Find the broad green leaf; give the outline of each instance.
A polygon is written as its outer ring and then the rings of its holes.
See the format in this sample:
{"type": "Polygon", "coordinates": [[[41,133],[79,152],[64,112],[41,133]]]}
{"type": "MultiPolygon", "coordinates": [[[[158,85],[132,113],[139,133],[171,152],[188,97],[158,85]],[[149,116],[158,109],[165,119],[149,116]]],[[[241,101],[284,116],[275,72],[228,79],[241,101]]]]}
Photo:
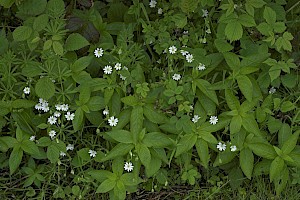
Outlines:
{"type": "Polygon", "coordinates": [[[106,179],[106,180],[102,182],[98,188],[97,187],[96,193],[105,193],[111,190],[115,187],[116,183],[116,180],[106,179]]]}
{"type": "Polygon", "coordinates": [[[0,0],[0,5],[4,7],[5,8],[10,8],[15,2],[15,0],[0,0]]]}
{"type": "Polygon", "coordinates": [[[255,134],[256,136],[260,136],[262,135],[260,131],[257,123],[253,115],[249,114],[245,115],[242,119],[242,126],[244,127],[247,132],[255,134]]]}
{"type": "Polygon", "coordinates": [[[53,44],[52,44],[54,52],[57,54],[62,56],[64,54],[64,50],[62,44],[61,43],[57,41],[53,41],[53,44]]]}
{"type": "Polygon", "coordinates": [[[131,110],[130,109],[126,109],[124,110],[120,113],[119,118],[118,116],[119,121],[116,127],[114,128],[117,129],[121,129],[126,125],[129,123],[131,114],[131,110]]]}
{"type": "Polygon", "coordinates": [[[251,179],[253,169],[254,165],[254,156],[252,152],[249,148],[245,148],[241,150],[240,155],[240,165],[243,172],[247,177],[249,179],[251,179]]]}
{"type": "Polygon", "coordinates": [[[44,29],[47,25],[48,24],[49,18],[47,14],[43,14],[39,16],[38,16],[34,19],[33,28],[34,30],[39,32],[40,31],[44,29]]]}
{"type": "Polygon", "coordinates": [[[65,47],[67,51],[71,51],[78,50],[88,45],[89,45],[89,43],[83,36],[78,33],[73,33],[69,35],[66,41],[65,47]]]}
{"type": "Polygon", "coordinates": [[[224,165],[232,161],[236,156],[237,155],[233,152],[229,151],[227,151],[219,153],[215,160],[214,164],[212,165],[215,167],[219,166],[224,165]]]}
{"type": "Polygon", "coordinates": [[[28,39],[28,37],[29,39],[32,33],[32,28],[28,26],[20,26],[16,28],[13,33],[13,37],[15,41],[24,41],[28,39]]]}
{"type": "Polygon", "coordinates": [[[105,170],[93,170],[86,172],[93,178],[100,182],[102,182],[106,179],[107,179],[113,175],[113,173],[109,171],[105,170]]]}
{"type": "Polygon", "coordinates": [[[143,108],[140,106],[134,106],[132,110],[130,120],[130,130],[133,134],[133,139],[135,144],[136,143],[138,138],[138,135],[141,131],[143,127],[143,108]]]}
{"type": "Polygon", "coordinates": [[[34,156],[38,156],[40,153],[40,152],[37,146],[33,141],[27,140],[23,140],[21,144],[21,148],[24,149],[22,150],[29,154],[34,156]]]}
{"type": "Polygon", "coordinates": [[[75,131],[76,131],[80,130],[83,124],[84,116],[84,111],[79,107],[75,112],[75,116],[73,121],[72,122],[74,130],[75,131]]]}
{"type": "Polygon", "coordinates": [[[270,145],[262,143],[250,143],[252,144],[248,144],[248,147],[257,155],[264,158],[269,159],[274,159],[277,155],[273,147],[270,145]]]}
{"type": "Polygon", "coordinates": [[[243,26],[248,27],[256,26],[256,25],[255,21],[253,17],[247,14],[241,14],[238,18],[238,20],[243,26]]]}
{"type": "Polygon", "coordinates": [[[276,12],[271,8],[266,6],[264,10],[263,16],[267,23],[271,25],[273,25],[276,21],[276,12]]]}
{"type": "Polygon", "coordinates": [[[150,167],[151,160],[151,156],[150,152],[148,148],[145,144],[138,144],[136,147],[137,153],[139,157],[139,158],[144,166],[146,167],[150,167]]]}
{"type": "Polygon", "coordinates": [[[177,157],[183,153],[184,153],[190,150],[195,144],[197,140],[197,135],[193,133],[189,133],[191,134],[187,134],[182,137],[177,145],[177,147],[175,157],[177,157]]]}
{"type": "Polygon", "coordinates": [[[277,156],[272,162],[270,168],[270,181],[273,182],[273,180],[278,178],[280,177],[280,173],[281,173],[283,169],[285,164],[283,159],[281,157],[277,156]]]}
{"type": "Polygon", "coordinates": [[[46,100],[50,99],[54,94],[55,92],[55,86],[53,82],[47,77],[42,77],[44,78],[39,79],[35,86],[35,91],[38,97],[40,97],[46,100]]]}
{"type": "Polygon", "coordinates": [[[124,184],[124,185],[129,186],[133,186],[137,185],[143,181],[139,178],[137,179],[139,180],[136,179],[134,174],[132,173],[125,173],[127,174],[123,174],[120,179],[124,184]]]}
{"type": "Polygon", "coordinates": [[[160,147],[164,148],[172,144],[172,142],[168,136],[162,133],[158,132],[150,132],[145,135],[142,142],[144,144],[148,147],[160,147]]]}
{"type": "Polygon", "coordinates": [[[151,156],[151,163],[150,167],[146,167],[146,173],[147,177],[151,177],[161,168],[162,160],[159,158],[151,156]]]}
{"type": "Polygon", "coordinates": [[[59,157],[60,151],[57,147],[57,146],[52,143],[47,149],[47,157],[50,161],[52,163],[56,163],[58,161],[59,157]]]}
{"type": "Polygon", "coordinates": [[[103,162],[107,160],[110,160],[120,156],[126,155],[130,150],[134,148],[134,145],[132,144],[119,143],[101,160],[103,162]]]}
{"type": "Polygon", "coordinates": [[[23,152],[19,145],[16,145],[13,149],[11,153],[9,158],[9,162],[10,174],[13,174],[19,166],[22,160],[23,154],[23,152]]]}
{"type": "Polygon", "coordinates": [[[218,99],[216,94],[214,90],[209,89],[209,88],[211,85],[209,82],[203,79],[198,79],[196,80],[195,81],[197,86],[201,91],[202,92],[216,104],[218,105],[218,99]]]}
{"type": "Polygon", "coordinates": [[[107,134],[108,136],[121,143],[129,143],[127,144],[133,143],[132,133],[128,132],[130,131],[122,130],[113,130],[109,132],[107,132],[107,134]]]}
{"type": "Polygon", "coordinates": [[[219,52],[227,52],[232,50],[233,48],[233,46],[228,43],[227,42],[226,40],[222,39],[215,39],[214,42],[215,47],[217,48],[219,52]]]}
{"type": "Polygon", "coordinates": [[[85,104],[90,100],[91,92],[90,87],[86,85],[85,86],[81,86],[80,91],[79,97],[80,105],[84,105],[85,104]]]}
{"type": "Polygon", "coordinates": [[[281,149],[283,153],[284,154],[288,154],[293,151],[293,150],[296,146],[298,139],[300,131],[297,131],[287,139],[284,143],[281,149]]]}
{"type": "Polygon", "coordinates": [[[225,92],[225,96],[226,102],[228,106],[231,110],[238,110],[240,106],[240,103],[239,102],[233,93],[232,90],[228,89],[226,89],[225,92]]]}
{"type": "Polygon", "coordinates": [[[224,52],[223,55],[228,66],[234,71],[235,71],[239,70],[240,66],[240,61],[239,57],[235,54],[231,52],[224,52]]]}
{"type": "Polygon", "coordinates": [[[152,122],[158,124],[166,123],[168,120],[168,118],[163,114],[156,111],[153,107],[153,105],[146,104],[143,108],[144,108],[144,113],[145,117],[151,121],[152,122]]]}
{"type": "Polygon", "coordinates": [[[296,108],[296,106],[290,101],[284,101],[281,106],[280,110],[283,112],[287,112],[292,110],[296,108]]]}
{"type": "Polygon", "coordinates": [[[13,101],[12,104],[12,108],[27,108],[34,107],[35,104],[37,104],[33,101],[25,99],[17,99],[13,101]]]}
{"type": "Polygon", "coordinates": [[[209,132],[205,131],[198,131],[199,136],[204,140],[209,143],[212,144],[217,144],[218,142],[216,138],[209,132]]]}
{"type": "Polygon", "coordinates": [[[84,148],[80,149],[78,152],[77,150],[77,155],[84,161],[90,161],[91,159],[91,158],[88,152],[89,152],[89,148],[84,148]]]}
{"type": "Polygon", "coordinates": [[[218,120],[217,124],[213,125],[208,122],[203,123],[199,129],[199,131],[206,131],[212,133],[212,132],[216,132],[222,129],[228,125],[231,120],[230,118],[219,118],[219,122],[218,120]]]}
{"type": "Polygon", "coordinates": [[[239,132],[241,128],[242,124],[242,117],[239,115],[235,116],[233,116],[232,120],[231,118],[230,129],[230,133],[233,134],[239,132]]]}
{"type": "Polygon", "coordinates": [[[105,108],[104,98],[100,96],[92,96],[89,100],[86,105],[87,105],[90,111],[98,111],[105,108]]]}
{"type": "Polygon", "coordinates": [[[242,93],[245,97],[247,100],[251,102],[252,101],[253,93],[253,86],[251,80],[245,75],[241,75],[236,77],[238,84],[239,87],[242,93]]]}
{"type": "Polygon", "coordinates": [[[176,26],[179,28],[184,28],[187,23],[187,19],[186,15],[185,15],[181,13],[177,13],[179,14],[172,15],[172,21],[174,21],[176,26]]]}
{"type": "Polygon", "coordinates": [[[82,57],[75,61],[73,65],[70,66],[70,69],[74,72],[78,72],[83,70],[88,67],[91,62],[93,58],[92,56],[85,56],[83,57],[82,57]]]}
{"type": "Polygon", "coordinates": [[[185,13],[190,13],[195,11],[198,5],[198,2],[200,1],[196,0],[181,0],[180,2],[180,6],[181,10],[185,13]]]}
{"type": "Polygon", "coordinates": [[[278,139],[279,147],[282,148],[283,144],[292,136],[292,132],[290,127],[287,123],[283,123],[278,133],[278,139]]]}
{"type": "Polygon", "coordinates": [[[125,199],[126,197],[126,189],[124,183],[122,182],[124,181],[118,180],[116,186],[115,188],[114,186],[114,197],[117,199],[125,199]]]}
{"type": "Polygon", "coordinates": [[[197,140],[195,144],[197,151],[198,154],[200,158],[202,166],[203,165],[207,170],[209,161],[210,158],[208,146],[207,142],[201,138],[197,140]]]}
{"type": "Polygon", "coordinates": [[[229,183],[232,189],[235,190],[239,188],[240,188],[243,183],[244,179],[244,176],[240,168],[239,167],[235,167],[233,168],[232,168],[228,175],[229,183]]]}
{"type": "Polygon", "coordinates": [[[135,96],[129,95],[131,96],[128,96],[121,98],[121,101],[125,104],[130,106],[134,106],[138,105],[139,101],[137,97],[135,96]]]}
{"type": "Polygon", "coordinates": [[[226,25],[225,32],[226,37],[230,40],[230,42],[238,40],[242,38],[243,33],[243,29],[241,23],[238,21],[230,23],[229,23],[226,25]]]}

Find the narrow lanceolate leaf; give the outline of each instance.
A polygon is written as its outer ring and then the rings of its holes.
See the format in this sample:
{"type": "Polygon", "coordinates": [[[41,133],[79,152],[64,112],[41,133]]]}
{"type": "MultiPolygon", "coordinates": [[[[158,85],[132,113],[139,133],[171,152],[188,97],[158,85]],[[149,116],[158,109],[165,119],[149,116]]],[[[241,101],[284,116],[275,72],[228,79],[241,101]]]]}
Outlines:
{"type": "Polygon", "coordinates": [[[214,90],[209,89],[209,87],[212,85],[207,81],[202,79],[198,79],[196,80],[195,81],[197,86],[200,90],[202,92],[216,104],[218,105],[218,99],[216,94],[214,90]]]}
{"type": "Polygon", "coordinates": [[[275,179],[280,177],[281,172],[283,169],[285,164],[283,159],[279,156],[275,158],[272,162],[270,168],[270,180],[271,182],[275,179]]]}
{"type": "Polygon", "coordinates": [[[112,159],[116,157],[126,155],[132,148],[133,150],[134,145],[132,144],[119,143],[119,144],[114,147],[101,161],[104,162],[104,161],[112,159]]]}
{"type": "Polygon", "coordinates": [[[203,165],[207,170],[209,161],[210,158],[208,146],[207,142],[201,138],[197,140],[195,144],[197,151],[198,154],[200,158],[202,166],[203,165]]]}
{"type": "Polygon", "coordinates": [[[253,93],[253,86],[251,80],[245,75],[240,75],[242,76],[238,76],[236,77],[238,84],[238,85],[241,91],[247,100],[251,102],[252,101],[253,93]]]}
{"type": "Polygon", "coordinates": [[[147,103],[144,107],[144,113],[145,117],[151,121],[152,122],[158,124],[166,123],[168,120],[168,119],[164,114],[160,113],[153,108],[153,105],[149,105],[147,103]]]}
{"type": "Polygon", "coordinates": [[[282,150],[283,154],[289,154],[296,146],[298,139],[300,131],[297,131],[287,139],[284,143],[281,150],[282,150]]]}
{"type": "Polygon", "coordinates": [[[269,159],[274,159],[277,155],[273,147],[274,146],[268,145],[270,144],[260,143],[251,143],[253,144],[248,144],[248,147],[257,155],[264,158],[269,159]]]}
{"type": "Polygon", "coordinates": [[[148,147],[166,147],[172,144],[172,142],[168,136],[162,133],[158,132],[150,132],[145,135],[142,142],[148,147]]]}
{"type": "Polygon", "coordinates": [[[74,72],[79,72],[83,70],[87,67],[88,67],[91,62],[93,58],[92,56],[84,56],[86,57],[82,57],[75,61],[73,65],[70,66],[71,70],[74,72]]]}
{"type": "Polygon", "coordinates": [[[250,179],[251,179],[253,169],[254,165],[254,156],[252,152],[249,148],[245,148],[241,150],[240,155],[240,165],[243,172],[249,180],[250,179]]]}
{"type": "Polygon", "coordinates": [[[235,95],[233,94],[232,90],[228,89],[226,89],[225,92],[225,96],[226,102],[228,106],[231,110],[238,110],[240,106],[239,102],[235,95]]]}
{"type": "Polygon", "coordinates": [[[134,106],[132,110],[130,120],[130,131],[131,131],[133,135],[133,139],[136,144],[138,136],[138,135],[141,131],[143,127],[143,108],[140,106],[134,106]]]}
{"type": "Polygon", "coordinates": [[[102,182],[100,186],[97,188],[96,193],[105,193],[113,189],[114,188],[116,184],[116,180],[106,179],[106,180],[102,182]]]}
{"type": "Polygon", "coordinates": [[[82,109],[80,108],[78,108],[75,112],[75,116],[73,122],[72,120],[74,131],[76,131],[80,130],[81,127],[83,123],[84,114],[82,109]]]}
{"type": "Polygon", "coordinates": [[[235,116],[233,116],[233,117],[230,124],[230,133],[233,134],[239,132],[241,128],[242,124],[242,117],[239,115],[235,116]]]}
{"type": "Polygon", "coordinates": [[[149,150],[147,146],[143,144],[138,145],[136,147],[137,153],[142,163],[145,167],[150,167],[151,159],[151,155],[149,150]]]}
{"type": "Polygon", "coordinates": [[[184,135],[180,140],[178,144],[177,143],[177,148],[176,152],[175,157],[177,157],[183,153],[189,151],[195,144],[197,140],[197,135],[192,133],[190,134],[184,135]]]}
{"type": "Polygon", "coordinates": [[[23,152],[19,145],[16,145],[13,149],[10,155],[9,162],[10,174],[13,174],[19,166],[21,162],[23,156],[23,152]]]}
{"type": "Polygon", "coordinates": [[[50,161],[52,163],[56,163],[58,161],[59,157],[60,151],[57,147],[56,145],[52,144],[47,148],[47,157],[50,161]]]}
{"type": "Polygon", "coordinates": [[[129,143],[127,144],[133,143],[132,133],[128,132],[130,131],[122,130],[115,130],[111,131],[107,133],[108,135],[109,136],[115,140],[121,143],[129,143]]]}

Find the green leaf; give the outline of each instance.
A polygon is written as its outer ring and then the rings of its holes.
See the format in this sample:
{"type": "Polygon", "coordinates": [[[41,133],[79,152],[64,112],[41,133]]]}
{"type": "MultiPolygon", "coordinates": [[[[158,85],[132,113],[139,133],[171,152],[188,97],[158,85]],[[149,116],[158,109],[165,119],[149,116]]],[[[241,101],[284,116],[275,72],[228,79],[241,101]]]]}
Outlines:
{"type": "Polygon", "coordinates": [[[121,98],[121,101],[125,104],[130,106],[134,106],[138,105],[139,101],[136,96],[129,95],[131,96],[128,96],[121,98]]]}
{"type": "Polygon", "coordinates": [[[36,144],[32,141],[28,140],[24,140],[23,142],[22,140],[21,147],[23,150],[24,151],[29,154],[35,156],[37,156],[41,153],[40,152],[36,144]]]}
{"type": "Polygon", "coordinates": [[[28,37],[29,39],[32,33],[32,28],[27,26],[20,26],[16,28],[13,33],[13,37],[15,41],[24,41],[28,39],[28,37]]]}
{"type": "Polygon", "coordinates": [[[15,0],[0,0],[0,5],[4,7],[5,8],[9,8],[14,4],[15,0]]]}
{"type": "Polygon", "coordinates": [[[114,189],[114,195],[116,198],[117,199],[122,199],[122,200],[126,198],[126,189],[123,182],[124,181],[118,180],[115,188],[114,189]]]}
{"type": "Polygon", "coordinates": [[[76,131],[80,130],[83,124],[84,114],[83,110],[79,107],[75,112],[75,116],[73,121],[72,122],[74,130],[75,131],[76,131]]]}
{"type": "Polygon", "coordinates": [[[50,161],[52,163],[56,163],[58,161],[60,152],[56,145],[55,145],[52,143],[47,149],[47,157],[50,161]]]}
{"type": "Polygon", "coordinates": [[[89,148],[84,148],[80,149],[78,152],[77,150],[77,155],[84,161],[90,161],[91,159],[91,158],[88,152],[89,152],[89,148]]]}
{"type": "Polygon", "coordinates": [[[121,156],[126,155],[132,148],[133,150],[134,145],[132,144],[119,143],[101,160],[103,162],[107,160],[108,160],[121,156]]]}
{"type": "Polygon", "coordinates": [[[253,169],[254,165],[254,156],[252,152],[249,148],[245,148],[241,150],[240,155],[240,165],[243,172],[247,177],[249,179],[251,179],[253,169]]]}
{"type": "Polygon", "coordinates": [[[209,161],[210,158],[208,146],[207,142],[201,138],[197,140],[195,144],[197,151],[198,154],[200,158],[202,166],[203,165],[207,170],[209,161]]]}
{"type": "Polygon", "coordinates": [[[116,180],[106,179],[106,180],[102,182],[98,188],[97,187],[96,193],[105,193],[111,190],[115,187],[116,183],[116,180]]]}
{"type": "Polygon", "coordinates": [[[34,30],[39,32],[40,31],[44,29],[47,25],[49,20],[49,18],[47,14],[43,14],[39,16],[38,16],[35,18],[34,19],[33,28],[34,30]]]}
{"type": "Polygon", "coordinates": [[[271,79],[271,83],[273,81],[279,77],[281,72],[281,68],[280,65],[276,65],[278,64],[274,65],[269,69],[269,75],[271,79]]]}
{"type": "Polygon", "coordinates": [[[145,144],[138,144],[136,147],[137,153],[142,163],[145,167],[152,167],[150,166],[151,162],[151,156],[150,152],[148,148],[145,144]]]}
{"type": "Polygon", "coordinates": [[[179,28],[184,28],[187,23],[187,19],[186,15],[185,15],[181,13],[177,13],[179,14],[172,15],[172,21],[174,21],[176,26],[179,28]]]}
{"type": "Polygon", "coordinates": [[[151,165],[150,167],[146,167],[146,176],[149,177],[153,176],[161,167],[162,161],[161,159],[153,156],[151,156],[151,165]]]}
{"type": "Polygon", "coordinates": [[[228,66],[234,71],[235,71],[239,70],[240,66],[240,60],[238,56],[238,55],[235,54],[231,52],[224,52],[223,55],[228,66]]]}
{"type": "Polygon", "coordinates": [[[105,108],[104,98],[100,96],[92,96],[89,100],[86,105],[87,105],[90,111],[98,111],[105,108]]]}
{"type": "Polygon", "coordinates": [[[80,89],[79,99],[80,105],[84,105],[85,104],[89,101],[91,94],[91,90],[89,86],[85,85],[86,86],[82,86],[80,89]]]}
{"type": "Polygon", "coordinates": [[[93,58],[92,56],[85,56],[83,57],[82,57],[75,61],[73,65],[70,66],[70,69],[74,72],[79,72],[83,70],[88,67],[91,62],[93,58]]]}
{"type": "Polygon", "coordinates": [[[207,142],[211,144],[217,144],[218,142],[217,140],[210,132],[204,131],[199,130],[198,133],[201,138],[207,142]]]}
{"type": "Polygon", "coordinates": [[[19,166],[22,160],[23,154],[23,152],[19,145],[16,145],[13,149],[11,153],[9,158],[9,162],[10,174],[13,174],[19,166]]]}
{"type": "Polygon", "coordinates": [[[133,134],[128,131],[124,130],[113,130],[109,132],[107,132],[107,134],[108,136],[121,143],[126,143],[128,144],[133,143],[132,135],[133,134]]]}
{"type": "Polygon", "coordinates": [[[34,107],[35,104],[37,104],[33,101],[25,99],[17,99],[13,101],[12,104],[12,108],[27,108],[34,107]]]}
{"type": "Polygon", "coordinates": [[[136,143],[138,138],[138,134],[140,133],[143,128],[143,110],[142,106],[134,106],[132,110],[130,120],[130,130],[133,134],[133,139],[135,144],[136,143]]]}
{"type": "Polygon", "coordinates": [[[283,153],[284,154],[288,154],[293,151],[293,150],[296,146],[298,139],[300,131],[297,131],[287,139],[284,143],[281,149],[283,153]]]}
{"type": "Polygon", "coordinates": [[[283,169],[285,164],[284,165],[284,161],[281,157],[277,156],[272,162],[270,168],[270,181],[273,182],[273,180],[278,178],[280,177],[280,173],[281,173],[283,169]]]}
{"type": "Polygon", "coordinates": [[[242,117],[239,115],[235,116],[233,116],[233,117],[230,124],[230,133],[233,134],[239,132],[241,128],[242,124],[242,117]]]}
{"type": "Polygon", "coordinates": [[[279,147],[282,148],[282,145],[292,136],[292,132],[290,127],[287,123],[283,123],[278,133],[278,139],[279,147]]]}
{"type": "Polygon", "coordinates": [[[134,174],[132,173],[125,173],[127,174],[123,174],[120,179],[124,184],[124,185],[129,186],[135,186],[139,184],[139,182],[140,184],[142,180],[139,177],[138,180],[136,179],[134,174]]]}
{"type": "Polygon", "coordinates": [[[164,148],[172,144],[172,142],[165,134],[158,132],[150,132],[145,135],[142,141],[142,143],[146,145],[148,147],[160,147],[164,148]]]}
{"type": "Polygon", "coordinates": [[[228,106],[231,110],[239,110],[240,105],[239,102],[233,93],[232,90],[226,89],[225,92],[225,96],[226,102],[228,106]]]}
{"type": "Polygon", "coordinates": [[[242,26],[240,22],[236,21],[236,22],[229,23],[226,25],[225,32],[226,37],[231,41],[229,42],[235,41],[241,39],[243,34],[243,30],[242,26]]]}
{"type": "Polygon", "coordinates": [[[177,157],[183,153],[184,153],[190,150],[195,144],[197,140],[197,135],[193,134],[195,133],[189,133],[191,134],[187,134],[182,137],[177,145],[177,147],[175,157],[177,157]]]}
{"type": "Polygon", "coordinates": [[[35,86],[35,91],[38,97],[40,97],[46,100],[50,99],[55,93],[55,86],[53,82],[47,77],[42,77],[44,78],[39,79],[35,86]]]}
{"type": "Polygon", "coordinates": [[[200,90],[202,92],[216,104],[218,105],[218,99],[216,94],[214,90],[209,89],[210,86],[211,88],[211,84],[207,81],[203,79],[196,79],[198,80],[193,80],[195,81],[197,86],[200,90]]]}
{"type": "Polygon", "coordinates": [[[257,155],[264,158],[269,159],[274,159],[277,155],[274,149],[271,145],[263,143],[250,143],[252,144],[248,144],[248,147],[257,155]]]}
{"type": "Polygon", "coordinates": [[[222,39],[215,39],[214,42],[215,46],[218,50],[220,52],[227,52],[232,50],[233,48],[233,46],[228,43],[227,42],[226,40],[222,39]]]}
{"type": "Polygon", "coordinates": [[[113,174],[112,172],[105,170],[93,170],[86,172],[93,178],[100,182],[102,182],[106,179],[112,176],[113,174]]]}
{"type": "Polygon", "coordinates": [[[251,80],[245,75],[241,75],[236,77],[238,84],[239,87],[242,93],[246,98],[247,100],[251,102],[252,101],[253,93],[253,86],[251,80]]]}
{"type": "Polygon", "coordinates": [[[255,21],[253,17],[247,14],[241,14],[238,18],[238,20],[243,26],[248,27],[256,26],[256,25],[255,21]]]}
{"type": "Polygon", "coordinates": [[[276,12],[271,8],[266,6],[264,10],[263,16],[267,23],[271,25],[273,25],[276,21],[276,12]]]}
{"type": "Polygon", "coordinates": [[[53,44],[52,44],[54,52],[57,54],[62,56],[64,54],[64,50],[62,44],[61,43],[57,41],[53,41],[53,44]]]}
{"type": "Polygon", "coordinates": [[[88,45],[89,45],[89,43],[83,36],[78,33],[74,33],[70,34],[66,41],[65,47],[67,51],[71,51],[78,50],[88,45]]]}
{"type": "Polygon", "coordinates": [[[153,107],[153,105],[146,104],[144,107],[144,113],[145,117],[151,121],[152,122],[158,124],[166,123],[168,120],[168,118],[163,114],[156,111],[153,107]]]}
{"type": "Polygon", "coordinates": [[[180,3],[180,7],[183,12],[186,13],[194,12],[197,9],[198,3],[200,1],[196,0],[181,0],[180,3]]]}
{"type": "Polygon", "coordinates": [[[281,106],[280,110],[283,112],[287,112],[292,110],[296,108],[296,106],[290,101],[284,101],[281,106]]]}

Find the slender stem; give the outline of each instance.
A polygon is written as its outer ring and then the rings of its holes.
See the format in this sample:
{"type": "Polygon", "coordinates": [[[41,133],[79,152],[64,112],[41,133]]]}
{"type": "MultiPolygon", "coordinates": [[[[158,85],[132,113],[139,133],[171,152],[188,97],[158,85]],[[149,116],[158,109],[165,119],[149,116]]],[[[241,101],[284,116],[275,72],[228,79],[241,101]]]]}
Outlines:
{"type": "Polygon", "coordinates": [[[292,7],[288,9],[286,13],[287,13],[287,14],[297,6],[300,4],[300,1],[297,2],[297,3],[292,6],[292,7]]]}

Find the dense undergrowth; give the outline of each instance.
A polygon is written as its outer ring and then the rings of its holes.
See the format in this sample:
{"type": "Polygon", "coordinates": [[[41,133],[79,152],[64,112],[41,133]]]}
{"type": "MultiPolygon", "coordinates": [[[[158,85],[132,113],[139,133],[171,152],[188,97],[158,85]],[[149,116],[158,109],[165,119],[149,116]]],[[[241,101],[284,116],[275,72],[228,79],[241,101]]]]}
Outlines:
{"type": "Polygon", "coordinates": [[[300,169],[299,127],[300,123],[299,94],[299,68],[300,60],[299,41],[300,3],[296,0],[219,0],[142,0],[108,0],[104,1],[82,0],[0,0],[0,165],[0,197],[6,199],[175,199],[299,199],[300,169]]]}

